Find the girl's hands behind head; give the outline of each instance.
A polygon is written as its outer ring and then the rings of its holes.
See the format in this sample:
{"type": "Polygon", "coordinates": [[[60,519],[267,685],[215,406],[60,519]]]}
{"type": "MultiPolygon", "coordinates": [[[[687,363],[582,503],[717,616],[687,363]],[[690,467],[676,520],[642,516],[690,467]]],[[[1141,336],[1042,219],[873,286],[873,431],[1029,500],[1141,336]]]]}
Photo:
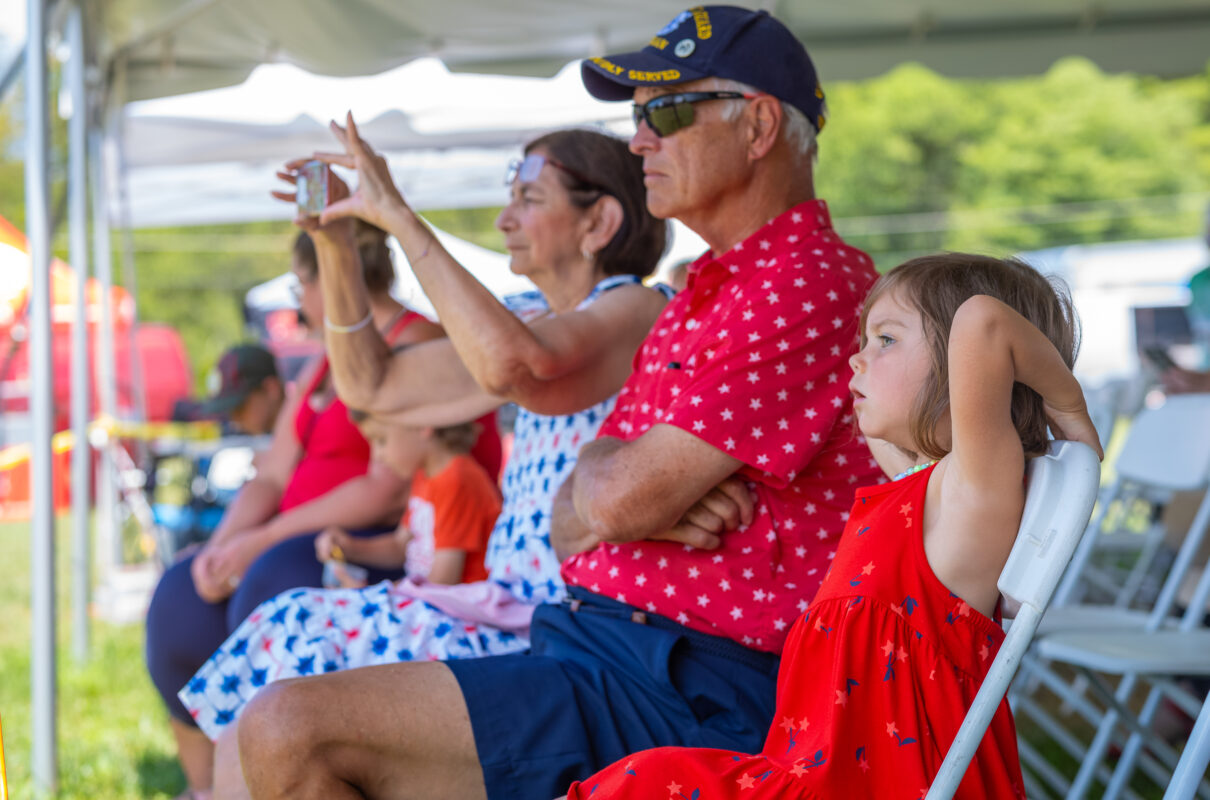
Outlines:
{"type": "Polygon", "coordinates": [[[1104,456],[1098,433],[1088,413],[1086,404],[1081,396],[1077,407],[1059,407],[1051,401],[1044,401],[1044,412],[1052,432],[1056,439],[1081,442],[1091,447],[1102,460],[1104,456]]]}

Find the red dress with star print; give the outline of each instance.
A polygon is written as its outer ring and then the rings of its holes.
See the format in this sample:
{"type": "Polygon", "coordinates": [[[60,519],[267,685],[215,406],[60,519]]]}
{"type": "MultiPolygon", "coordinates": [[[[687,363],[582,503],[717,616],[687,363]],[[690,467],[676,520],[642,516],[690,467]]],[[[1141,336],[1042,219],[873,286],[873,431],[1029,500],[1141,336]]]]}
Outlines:
{"type": "MultiPolygon", "coordinates": [[[[925,558],[921,521],[930,468],[893,482],[859,490],[832,566],[809,610],[797,619],[785,647],[779,675],[777,710],[762,753],[753,755],[711,749],[661,748],[636,754],[571,787],[568,798],[647,800],[712,800],[716,798],[866,798],[914,800],[924,797],[1004,637],[1000,626],[953,595],[934,574],[925,558]]],[[[956,796],[968,800],[1024,797],[1013,718],[1006,702],[1002,702],[956,796]]]]}

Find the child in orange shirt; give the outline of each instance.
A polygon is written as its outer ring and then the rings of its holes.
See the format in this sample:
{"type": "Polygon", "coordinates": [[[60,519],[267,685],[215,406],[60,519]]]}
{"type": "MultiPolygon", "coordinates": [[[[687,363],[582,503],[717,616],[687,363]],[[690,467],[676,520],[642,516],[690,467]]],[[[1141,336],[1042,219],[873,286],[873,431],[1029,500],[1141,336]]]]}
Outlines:
{"type": "Polygon", "coordinates": [[[372,457],[412,481],[407,513],[395,532],[360,539],[337,527],[326,528],[316,540],[316,553],[321,562],[337,561],[335,572],[341,585],[352,589],[366,585],[364,580],[352,574],[354,570],[340,567],[346,561],[373,567],[393,567],[404,563],[409,578],[425,578],[429,583],[454,584],[484,580],[488,575],[483,563],[487,541],[500,510],[500,493],[484,469],[468,455],[479,433],[473,422],[441,428],[417,428],[389,424],[355,410],[349,414],[372,445],[372,457]]]}

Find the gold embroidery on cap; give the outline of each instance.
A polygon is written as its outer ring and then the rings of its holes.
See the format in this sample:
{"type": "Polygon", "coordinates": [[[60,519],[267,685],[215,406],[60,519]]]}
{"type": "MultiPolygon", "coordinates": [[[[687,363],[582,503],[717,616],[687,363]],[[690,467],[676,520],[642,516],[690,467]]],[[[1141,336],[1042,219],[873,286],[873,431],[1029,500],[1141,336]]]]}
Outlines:
{"type": "Polygon", "coordinates": [[[649,42],[649,46],[655,47],[656,49],[663,50],[668,46],[668,40],[660,36],[656,36],[649,42]]]}
{"type": "Polygon", "coordinates": [[[712,35],[712,27],[708,13],[702,6],[691,8],[695,22],[697,35],[699,39],[709,39],[712,35]]]}
{"type": "Polygon", "coordinates": [[[680,70],[670,69],[656,72],[631,70],[626,74],[629,80],[645,82],[659,82],[674,81],[679,79],[681,75],[680,70]]]}
{"type": "Polygon", "coordinates": [[[596,57],[591,59],[590,62],[615,75],[620,74],[624,68],[609,61],[603,58],[596,57]]]}

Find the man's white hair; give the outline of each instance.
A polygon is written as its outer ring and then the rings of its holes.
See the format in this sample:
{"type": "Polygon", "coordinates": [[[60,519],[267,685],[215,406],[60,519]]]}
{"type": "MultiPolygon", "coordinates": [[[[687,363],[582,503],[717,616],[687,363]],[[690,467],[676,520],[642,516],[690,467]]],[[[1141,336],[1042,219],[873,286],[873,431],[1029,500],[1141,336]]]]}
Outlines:
{"type": "MultiPolygon", "coordinates": [[[[779,99],[783,114],[781,133],[783,139],[800,158],[811,157],[813,163],[818,159],[818,150],[816,143],[817,130],[801,110],[779,99]]],[[[712,77],[708,79],[710,90],[731,91],[748,94],[768,94],[757,88],[735,80],[712,77]]],[[[745,100],[723,100],[722,117],[731,122],[741,114],[745,100]]],[[[821,109],[821,114],[826,120],[827,114],[826,100],[821,109]]]]}

